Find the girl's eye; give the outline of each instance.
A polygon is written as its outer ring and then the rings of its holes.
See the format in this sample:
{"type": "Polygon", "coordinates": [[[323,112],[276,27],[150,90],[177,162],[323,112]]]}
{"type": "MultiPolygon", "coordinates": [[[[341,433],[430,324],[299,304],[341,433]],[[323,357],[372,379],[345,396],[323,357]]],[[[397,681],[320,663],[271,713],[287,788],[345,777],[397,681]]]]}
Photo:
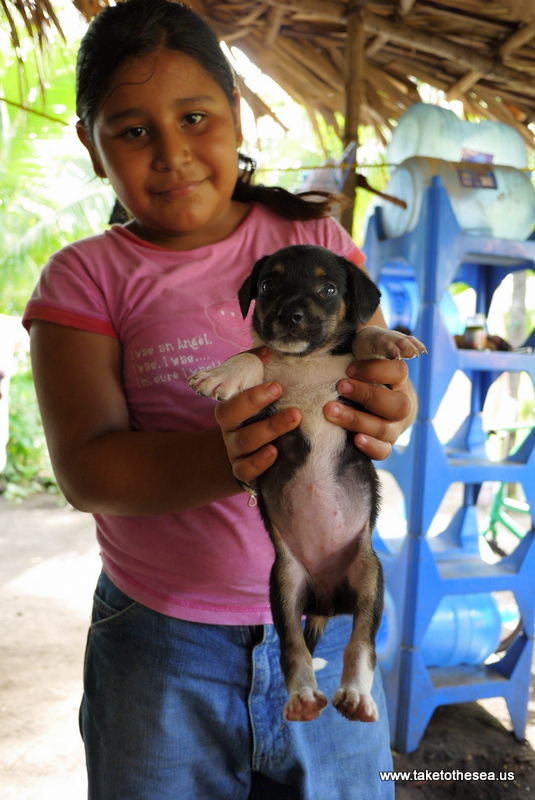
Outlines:
{"type": "Polygon", "coordinates": [[[262,292],[266,293],[273,289],[274,285],[274,281],[272,279],[268,279],[263,281],[260,287],[262,292]]]}
{"type": "Polygon", "coordinates": [[[193,112],[188,114],[183,117],[183,122],[188,126],[197,125],[204,119],[205,115],[201,113],[197,112],[193,112]]]}
{"type": "Polygon", "coordinates": [[[335,285],[331,283],[327,283],[320,287],[319,292],[321,294],[330,295],[334,295],[337,291],[337,289],[335,285]]]}
{"type": "Polygon", "coordinates": [[[136,126],[131,128],[124,132],[124,135],[128,138],[138,139],[142,137],[147,133],[146,129],[142,126],[136,126]]]}

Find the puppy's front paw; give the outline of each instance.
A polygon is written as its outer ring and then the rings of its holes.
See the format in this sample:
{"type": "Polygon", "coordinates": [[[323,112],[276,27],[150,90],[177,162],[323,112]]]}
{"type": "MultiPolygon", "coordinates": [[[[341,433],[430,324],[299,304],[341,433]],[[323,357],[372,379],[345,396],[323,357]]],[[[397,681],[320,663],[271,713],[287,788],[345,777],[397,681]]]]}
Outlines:
{"type": "Polygon", "coordinates": [[[340,687],[334,694],[332,702],[340,713],[349,720],[354,721],[375,722],[378,718],[378,711],[374,699],[368,694],[364,694],[353,688],[348,688],[340,687]]]}
{"type": "Polygon", "coordinates": [[[328,703],[327,699],[324,693],[317,689],[310,687],[304,687],[299,690],[291,692],[288,700],[284,707],[284,717],[289,721],[310,721],[317,718],[328,703]]]}
{"type": "Polygon", "coordinates": [[[250,352],[245,352],[232,357],[222,364],[213,368],[199,371],[190,377],[188,383],[197,393],[213,398],[219,401],[230,399],[241,392],[261,383],[263,379],[263,363],[256,355],[250,352]]]}
{"type": "Polygon", "coordinates": [[[396,359],[410,359],[428,352],[425,347],[416,337],[391,330],[386,330],[376,326],[368,326],[360,330],[356,335],[353,342],[353,353],[357,360],[366,360],[379,358],[396,359]]]}
{"type": "Polygon", "coordinates": [[[210,370],[203,370],[196,373],[191,376],[188,382],[189,386],[194,389],[197,393],[207,397],[211,397],[219,401],[229,399],[241,391],[241,389],[234,376],[229,373],[228,369],[224,369],[224,364],[220,367],[216,367],[210,370]]]}

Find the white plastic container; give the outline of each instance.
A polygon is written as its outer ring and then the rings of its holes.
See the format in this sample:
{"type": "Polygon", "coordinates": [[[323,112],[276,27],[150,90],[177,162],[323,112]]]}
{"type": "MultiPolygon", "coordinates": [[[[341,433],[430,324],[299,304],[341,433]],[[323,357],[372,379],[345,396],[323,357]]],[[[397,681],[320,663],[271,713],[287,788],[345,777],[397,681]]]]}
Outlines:
{"type": "Polygon", "coordinates": [[[385,192],[405,201],[407,205],[405,209],[386,201],[382,202],[384,231],[387,237],[397,237],[413,230],[419,221],[425,191],[434,176],[439,175],[447,192],[458,223],[462,231],[468,234],[514,240],[524,240],[528,238],[535,222],[535,191],[528,174],[512,167],[471,163],[455,163],[434,158],[412,157],[403,162],[394,172],[385,192]]]}
{"type": "Polygon", "coordinates": [[[410,107],[400,118],[387,150],[388,163],[399,165],[408,158],[418,156],[443,159],[449,161],[469,161],[479,163],[490,163],[515,167],[521,170],[527,166],[527,153],[525,144],[519,132],[509,125],[488,120],[477,123],[459,119],[452,110],[424,103],[419,103],[410,107]]]}

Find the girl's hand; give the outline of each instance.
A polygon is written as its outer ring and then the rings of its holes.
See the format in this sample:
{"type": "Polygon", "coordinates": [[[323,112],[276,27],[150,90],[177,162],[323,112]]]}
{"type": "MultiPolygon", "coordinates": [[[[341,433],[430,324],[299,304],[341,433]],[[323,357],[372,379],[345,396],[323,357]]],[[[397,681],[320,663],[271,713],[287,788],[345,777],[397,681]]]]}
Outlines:
{"type": "Polygon", "coordinates": [[[218,403],[215,414],[220,427],[234,475],[237,479],[249,484],[273,464],[277,455],[277,448],[272,443],[274,439],[298,426],[301,420],[301,413],[296,409],[287,409],[261,421],[242,427],[244,422],[278,399],[282,393],[282,387],[276,383],[265,383],[243,392],[230,400],[218,403]]]}
{"type": "Polygon", "coordinates": [[[339,394],[361,404],[367,411],[356,410],[337,402],[331,402],[326,405],[324,411],[326,418],[333,423],[356,433],[354,440],[357,448],[374,460],[383,460],[391,454],[392,447],[398,437],[413,421],[417,411],[417,404],[414,390],[408,378],[408,369],[405,361],[381,359],[355,362],[350,365],[346,373],[351,377],[338,382],[339,394]]]}

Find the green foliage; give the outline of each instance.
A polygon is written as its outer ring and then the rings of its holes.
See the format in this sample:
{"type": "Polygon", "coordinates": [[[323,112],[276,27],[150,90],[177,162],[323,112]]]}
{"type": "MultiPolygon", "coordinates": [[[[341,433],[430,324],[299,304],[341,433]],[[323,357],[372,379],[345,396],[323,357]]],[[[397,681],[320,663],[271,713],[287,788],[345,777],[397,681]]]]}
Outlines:
{"type": "MultiPolygon", "coordinates": [[[[5,32],[0,28],[0,217],[0,312],[20,316],[35,285],[40,271],[52,253],[72,241],[105,229],[113,201],[111,190],[95,177],[90,162],[76,136],[74,78],[75,46],[67,46],[58,40],[51,46],[46,59],[46,74],[39,74],[40,65],[32,56],[33,42],[21,33],[22,53],[24,68],[22,74],[5,32]]],[[[1,481],[7,485],[6,495],[17,498],[37,490],[57,490],[47,452],[29,365],[24,362],[10,383],[10,435],[7,466],[1,481]]]]}
{"type": "Polygon", "coordinates": [[[89,159],[85,158],[74,129],[75,111],[74,74],[75,48],[59,44],[52,48],[48,57],[44,96],[40,86],[40,78],[34,61],[29,57],[25,62],[24,76],[21,83],[18,63],[0,35],[0,180],[2,187],[0,198],[0,311],[20,315],[42,267],[51,253],[73,240],[92,234],[105,226],[113,200],[110,190],[95,178],[89,159]]]}
{"type": "Polygon", "coordinates": [[[6,486],[5,496],[11,499],[19,499],[37,491],[59,492],[51,467],[42,426],[29,363],[25,361],[20,364],[19,370],[11,379],[9,396],[10,400],[9,416],[10,436],[7,448],[7,465],[1,477],[6,486]]]}

